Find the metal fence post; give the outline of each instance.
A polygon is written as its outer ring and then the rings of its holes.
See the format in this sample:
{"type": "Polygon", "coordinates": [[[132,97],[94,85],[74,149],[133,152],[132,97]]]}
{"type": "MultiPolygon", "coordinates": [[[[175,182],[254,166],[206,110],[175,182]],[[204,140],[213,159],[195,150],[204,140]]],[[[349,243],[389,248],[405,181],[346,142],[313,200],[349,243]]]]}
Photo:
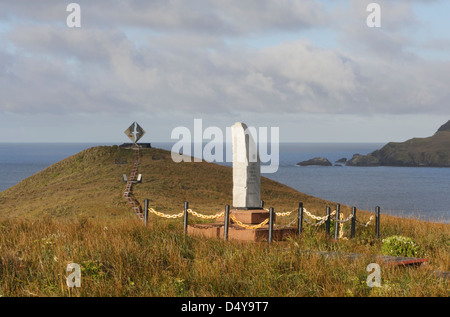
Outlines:
{"type": "Polygon", "coordinates": [[[227,241],[228,241],[228,237],[229,223],[229,217],[230,205],[226,205],[225,207],[224,222],[224,240],[227,241]]]}
{"type": "Polygon", "coordinates": [[[183,225],[184,229],[184,233],[187,234],[188,218],[188,203],[186,200],[184,203],[184,217],[183,221],[184,221],[183,225]]]}
{"type": "Polygon", "coordinates": [[[269,227],[268,238],[268,242],[271,243],[273,239],[273,226],[274,218],[273,220],[274,211],[273,207],[270,207],[269,212],[269,227]]]}
{"type": "Polygon", "coordinates": [[[298,212],[298,228],[297,233],[299,236],[302,232],[303,218],[303,203],[301,202],[299,203],[298,212]]]}
{"type": "Polygon", "coordinates": [[[335,239],[338,239],[339,235],[339,226],[340,210],[340,204],[337,204],[336,207],[336,212],[335,229],[335,239]]]}
{"type": "Polygon", "coordinates": [[[326,215],[327,219],[325,223],[326,233],[327,237],[331,236],[330,235],[330,225],[331,221],[330,216],[331,218],[330,213],[330,207],[327,206],[326,209],[326,215]]]}
{"type": "Polygon", "coordinates": [[[380,237],[380,207],[378,206],[376,206],[376,212],[375,210],[376,215],[375,230],[376,239],[380,237]]]}
{"type": "Polygon", "coordinates": [[[147,226],[148,220],[148,209],[149,201],[150,200],[146,199],[144,201],[144,220],[145,226],[147,226]]]}
{"type": "Polygon", "coordinates": [[[261,205],[261,209],[264,209],[264,200],[261,200],[260,205],[261,205]]]}
{"type": "Polygon", "coordinates": [[[350,238],[354,238],[355,237],[355,233],[356,217],[356,207],[352,207],[352,214],[351,225],[351,229],[350,238]]]}

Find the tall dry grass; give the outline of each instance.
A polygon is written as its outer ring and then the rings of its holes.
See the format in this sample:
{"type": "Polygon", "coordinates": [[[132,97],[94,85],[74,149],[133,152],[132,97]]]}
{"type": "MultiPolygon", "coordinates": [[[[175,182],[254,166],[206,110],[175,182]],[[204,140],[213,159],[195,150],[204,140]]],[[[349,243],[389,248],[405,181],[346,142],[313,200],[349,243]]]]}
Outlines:
{"type": "MultiPolygon", "coordinates": [[[[231,296],[401,296],[449,296],[448,280],[436,276],[433,272],[434,268],[448,269],[449,249],[448,232],[434,232],[412,225],[403,227],[405,233],[419,232],[418,240],[427,252],[431,252],[431,264],[424,267],[403,268],[382,266],[382,288],[368,288],[366,266],[374,260],[369,255],[379,252],[381,242],[371,236],[371,230],[359,231],[359,239],[336,241],[326,238],[322,229],[305,228],[303,235],[269,245],[265,243],[246,243],[184,236],[180,221],[150,217],[151,224],[146,228],[140,220],[103,221],[82,217],[70,221],[46,217],[37,220],[9,219],[0,221],[0,295],[5,296],[231,296]],[[82,266],[81,287],[68,288],[65,281],[70,272],[65,272],[69,263],[78,263],[82,266]],[[357,252],[367,255],[354,259],[343,256],[329,258],[307,250],[315,250],[343,252],[357,252]]],[[[397,230],[386,222],[382,234],[397,230]]]]}
{"type": "MultiPolygon", "coordinates": [[[[180,220],[166,220],[151,215],[151,225],[146,227],[136,218],[122,195],[124,188],[122,173],[129,173],[135,153],[116,147],[91,148],[66,159],[0,193],[0,296],[449,296],[448,281],[435,275],[434,270],[450,271],[450,225],[430,223],[417,220],[382,216],[381,236],[400,235],[411,237],[420,245],[430,264],[419,268],[382,267],[382,288],[369,288],[365,282],[367,277],[366,267],[381,250],[381,240],[374,238],[373,225],[366,228],[357,226],[356,239],[334,241],[325,237],[323,226],[316,228],[305,225],[302,236],[271,244],[226,242],[219,240],[184,236],[180,220]],[[69,288],[66,284],[68,263],[79,263],[82,268],[82,284],[80,288],[69,288]],[[345,257],[325,258],[316,251],[328,251],[344,253],[358,253],[364,255],[354,260],[345,257]],[[129,161],[124,165],[115,165],[116,159],[129,161]]],[[[202,213],[214,213],[221,210],[232,201],[232,174],[230,168],[205,162],[178,164],[171,161],[169,152],[157,149],[142,150],[139,172],[144,174],[144,182],[133,187],[133,193],[142,203],[145,198],[150,199],[150,206],[161,212],[177,213],[182,210],[184,201],[188,201],[191,208],[202,213]]],[[[276,212],[294,210],[300,201],[314,214],[324,215],[326,206],[332,206],[336,203],[309,196],[263,177],[261,193],[267,207],[274,207],[276,212]]],[[[365,222],[369,216],[368,212],[358,211],[358,219],[365,222]]],[[[342,205],[342,210],[347,217],[351,207],[342,205]]],[[[292,218],[279,219],[280,224],[290,223],[292,218]]],[[[349,233],[349,223],[345,223],[344,232],[349,233]]],[[[201,221],[191,216],[191,222],[201,221]]]]}

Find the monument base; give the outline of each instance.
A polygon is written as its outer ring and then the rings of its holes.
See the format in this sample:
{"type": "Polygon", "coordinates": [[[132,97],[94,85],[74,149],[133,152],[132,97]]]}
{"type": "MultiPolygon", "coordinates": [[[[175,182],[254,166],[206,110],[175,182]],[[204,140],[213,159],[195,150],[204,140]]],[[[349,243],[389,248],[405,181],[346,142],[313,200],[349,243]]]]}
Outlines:
{"type": "MultiPolygon", "coordinates": [[[[235,224],[230,224],[228,231],[228,240],[240,241],[259,242],[268,241],[269,230],[268,225],[266,225],[258,229],[245,229],[235,224]]],[[[210,224],[201,224],[189,225],[187,229],[187,234],[189,235],[200,236],[208,238],[213,238],[224,239],[224,223],[212,223],[210,224]]],[[[284,240],[288,237],[295,235],[297,232],[297,227],[291,228],[274,228],[272,237],[273,241],[280,241],[284,240]]]]}
{"type": "Polygon", "coordinates": [[[118,146],[121,148],[126,149],[147,149],[152,148],[151,145],[151,143],[136,143],[138,144],[130,143],[124,143],[118,146]]]}
{"type": "MultiPolygon", "coordinates": [[[[269,211],[262,209],[245,210],[237,209],[230,209],[230,220],[228,232],[228,239],[230,240],[259,242],[268,241],[269,231],[269,225],[266,224],[257,229],[247,229],[240,226],[232,220],[231,215],[233,215],[236,220],[247,225],[257,225],[269,218],[269,211]]],[[[224,217],[219,218],[217,218],[217,222],[209,224],[201,224],[189,225],[187,229],[187,234],[190,235],[201,236],[209,238],[215,238],[224,239],[224,217]]],[[[274,241],[280,241],[297,233],[297,227],[291,228],[274,228],[272,237],[274,241]]]]}
{"type": "MultiPolygon", "coordinates": [[[[269,218],[269,211],[260,208],[256,209],[250,209],[246,210],[242,209],[232,208],[230,210],[230,223],[233,223],[231,216],[234,216],[235,219],[245,224],[251,225],[255,225],[260,223],[264,221],[269,218]]],[[[224,222],[224,217],[217,218],[217,222],[224,222]]],[[[274,215],[274,223],[276,219],[276,215],[274,215]]]]}

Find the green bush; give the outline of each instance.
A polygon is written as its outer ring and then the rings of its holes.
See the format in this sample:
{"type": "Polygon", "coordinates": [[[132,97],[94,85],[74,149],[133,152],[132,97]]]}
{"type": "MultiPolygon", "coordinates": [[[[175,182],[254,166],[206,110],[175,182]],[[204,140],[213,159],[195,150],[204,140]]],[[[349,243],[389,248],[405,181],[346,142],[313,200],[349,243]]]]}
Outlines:
{"type": "Polygon", "coordinates": [[[382,240],[382,253],[388,255],[398,256],[413,257],[419,256],[422,252],[421,248],[414,242],[411,238],[402,236],[395,235],[386,238],[382,240]]]}
{"type": "Polygon", "coordinates": [[[103,263],[96,261],[89,260],[83,262],[81,268],[81,272],[91,277],[96,280],[103,276],[105,274],[104,269],[103,263]]]}

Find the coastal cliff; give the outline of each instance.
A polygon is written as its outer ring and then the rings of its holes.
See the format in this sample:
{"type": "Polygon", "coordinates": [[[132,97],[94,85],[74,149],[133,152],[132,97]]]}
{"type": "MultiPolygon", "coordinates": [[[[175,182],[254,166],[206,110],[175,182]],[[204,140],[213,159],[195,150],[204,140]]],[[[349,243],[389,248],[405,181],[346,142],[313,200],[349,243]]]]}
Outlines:
{"type": "Polygon", "coordinates": [[[366,155],[355,154],[351,159],[346,162],[346,166],[398,166],[421,167],[450,167],[450,120],[440,127],[434,135],[426,138],[413,138],[403,142],[391,142],[387,144],[380,149],[366,155]]]}

